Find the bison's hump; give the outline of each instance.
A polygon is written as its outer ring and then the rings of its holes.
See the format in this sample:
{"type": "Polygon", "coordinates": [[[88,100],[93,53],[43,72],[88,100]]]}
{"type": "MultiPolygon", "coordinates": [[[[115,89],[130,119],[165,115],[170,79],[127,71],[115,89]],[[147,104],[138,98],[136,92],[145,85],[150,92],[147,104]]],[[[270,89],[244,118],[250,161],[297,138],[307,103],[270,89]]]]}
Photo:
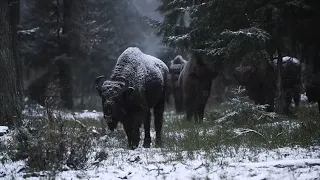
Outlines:
{"type": "Polygon", "coordinates": [[[116,66],[114,70],[114,74],[121,76],[123,76],[129,80],[130,84],[135,87],[140,86],[139,88],[144,88],[144,83],[147,80],[154,80],[158,81],[161,80],[164,84],[164,74],[168,74],[169,70],[167,66],[164,62],[157,58],[153,56],[143,53],[139,48],[135,47],[128,47],[118,58],[116,66]]]}

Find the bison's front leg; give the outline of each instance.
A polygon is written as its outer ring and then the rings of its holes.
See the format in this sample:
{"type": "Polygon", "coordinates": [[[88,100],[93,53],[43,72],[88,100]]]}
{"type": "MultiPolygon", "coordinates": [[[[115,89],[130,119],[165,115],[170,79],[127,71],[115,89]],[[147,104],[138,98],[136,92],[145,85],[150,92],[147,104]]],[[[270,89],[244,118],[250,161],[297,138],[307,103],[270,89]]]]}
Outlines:
{"type": "Polygon", "coordinates": [[[144,122],[144,129],[145,135],[144,140],[143,147],[148,148],[150,148],[151,139],[150,132],[150,130],[151,116],[150,109],[147,114],[146,120],[144,122]]]}
{"type": "Polygon", "coordinates": [[[128,143],[128,148],[132,148],[132,127],[128,124],[123,124],[127,137],[128,143]]]}
{"type": "Polygon", "coordinates": [[[194,116],[194,114],[192,110],[188,108],[186,108],[186,117],[187,121],[191,121],[194,116]]]}
{"type": "Polygon", "coordinates": [[[128,144],[129,148],[133,150],[137,148],[139,144],[140,138],[140,133],[139,128],[140,126],[136,124],[132,124],[128,123],[124,125],[124,126],[126,133],[128,141],[128,144]]]}
{"type": "Polygon", "coordinates": [[[290,109],[290,105],[292,100],[292,93],[290,92],[284,92],[284,101],[285,105],[284,108],[284,112],[287,114],[289,114],[290,110],[289,112],[290,109]]]}
{"type": "Polygon", "coordinates": [[[137,148],[139,146],[140,138],[140,133],[139,126],[136,126],[132,128],[132,147],[131,147],[133,150],[137,148]]]}

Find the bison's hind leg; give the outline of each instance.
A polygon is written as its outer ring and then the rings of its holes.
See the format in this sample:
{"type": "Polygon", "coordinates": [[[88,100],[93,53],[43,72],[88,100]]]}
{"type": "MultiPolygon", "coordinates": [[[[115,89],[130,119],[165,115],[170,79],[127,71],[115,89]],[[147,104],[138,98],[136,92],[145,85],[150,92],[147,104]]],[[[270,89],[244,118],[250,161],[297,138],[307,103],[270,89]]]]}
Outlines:
{"type": "Polygon", "coordinates": [[[144,140],[143,147],[147,148],[151,147],[150,146],[151,141],[150,130],[151,116],[150,109],[147,114],[146,120],[144,122],[144,129],[145,135],[144,140]]]}
{"type": "Polygon", "coordinates": [[[187,107],[186,114],[186,119],[187,121],[191,121],[192,120],[194,116],[194,112],[188,108],[187,107]]]}
{"type": "Polygon", "coordinates": [[[300,105],[300,98],[301,100],[300,93],[300,89],[299,89],[295,91],[293,95],[293,99],[295,104],[295,111],[297,111],[300,105]]]}
{"type": "Polygon", "coordinates": [[[206,104],[202,104],[198,106],[197,111],[197,122],[202,122],[204,117],[204,113],[205,107],[206,104]]]}
{"type": "Polygon", "coordinates": [[[163,99],[159,101],[154,108],[154,120],[156,135],[156,139],[155,141],[156,147],[161,147],[162,145],[162,137],[161,139],[162,133],[163,117],[164,111],[164,107],[165,103],[164,99],[163,99]]]}

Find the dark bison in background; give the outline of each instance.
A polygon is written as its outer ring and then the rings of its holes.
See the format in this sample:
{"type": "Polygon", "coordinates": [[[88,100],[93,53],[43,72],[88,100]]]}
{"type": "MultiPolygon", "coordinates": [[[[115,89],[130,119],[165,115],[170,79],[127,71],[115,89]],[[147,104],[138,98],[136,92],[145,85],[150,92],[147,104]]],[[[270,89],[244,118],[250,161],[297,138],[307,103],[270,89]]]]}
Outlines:
{"type": "Polygon", "coordinates": [[[232,77],[227,74],[229,73],[224,72],[220,72],[217,77],[213,80],[212,85],[211,98],[209,98],[209,101],[212,100],[212,103],[219,104],[223,103],[227,99],[229,94],[228,95],[229,86],[231,86],[233,82],[232,77]]]}
{"type": "Polygon", "coordinates": [[[214,70],[206,65],[202,56],[196,52],[192,52],[189,59],[180,74],[179,79],[179,85],[182,89],[183,107],[186,113],[187,120],[191,120],[193,118],[198,122],[203,120],[204,112],[205,107],[211,90],[212,81],[219,73],[212,71],[214,70]]]}
{"type": "Polygon", "coordinates": [[[150,147],[151,139],[150,135],[151,109],[153,109],[154,115],[154,120],[156,135],[156,146],[161,146],[161,133],[162,129],[164,108],[168,81],[169,70],[165,63],[159,59],[143,53],[138,47],[129,47],[120,55],[114,68],[111,77],[104,81],[102,85],[99,85],[99,80],[106,78],[103,76],[96,77],[96,88],[102,100],[102,104],[104,117],[108,124],[108,128],[112,131],[117,127],[118,122],[122,123],[127,136],[129,148],[134,149],[138,147],[140,139],[140,133],[139,129],[142,123],[144,123],[145,136],[143,146],[146,147],[150,147]]]}
{"type": "Polygon", "coordinates": [[[312,77],[311,82],[308,83],[306,89],[306,95],[308,99],[308,100],[310,103],[314,103],[317,102],[318,104],[319,114],[320,112],[320,78],[318,74],[318,77],[313,78],[312,77]]]}
{"type": "Polygon", "coordinates": [[[177,55],[169,64],[169,70],[170,74],[169,78],[170,84],[169,82],[170,88],[170,94],[174,95],[173,96],[175,107],[176,113],[181,113],[183,112],[183,108],[182,93],[181,89],[179,86],[178,80],[179,78],[180,73],[187,62],[181,55],[177,55]]]}
{"type": "MultiPolygon", "coordinates": [[[[241,85],[245,86],[248,96],[258,104],[268,104],[267,111],[274,111],[274,101],[276,94],[276,67],[277,61],[276,57],[272,63],[264,55],[251,54],[244,58],[239,67],[235,69],[234,77],[239,83],[241,85]],[[254,59],[258,57],[260,61],[254,59]]],[[[296,108],[298,107],[300,102],[300,90],[301,80],[300,76],[301,72],[301,65],[299,61],[295,58],[290,57],[286,56],[287,57],[283,57],[282,72],[281,77],[285,103],[285,112],[288,112],[292,99],[294,100],[296,108]]]]}
{"type": "Polygon", "coordinates": [[[58,107],[59,105],[61,108],[62,104],[60,95],[60,91],[58,78],[57,74],[51,71],[48,71],[41,76],[34,80],[27,86],[27,91],[26,89],[25,95],[30,98],[30,100],[43,106],[48,106],[52,108],[54,106],[58,107]]]}

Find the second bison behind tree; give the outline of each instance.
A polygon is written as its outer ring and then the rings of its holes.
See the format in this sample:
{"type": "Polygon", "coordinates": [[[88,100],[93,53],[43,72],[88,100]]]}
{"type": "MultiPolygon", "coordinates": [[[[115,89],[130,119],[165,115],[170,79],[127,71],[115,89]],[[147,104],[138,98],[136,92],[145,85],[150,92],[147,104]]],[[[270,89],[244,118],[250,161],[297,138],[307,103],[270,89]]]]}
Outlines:
{"type": "Polygon", "coordinates": [[[104,81],[102,85],[99,85],[99,81],[106,77],[100,76],[95,79],[97,84],[96,88],[102,100],[103,111],[104,117],[107,121],[109,129],[112,131],[117,127],[118,122],[122,123],[127,136],[129,148],[134,149],[138,147],[140,139],[140,133],[139,129],[144,122],[145,136],[143,146],[146,147],[150,147],[151,140],[150,131],[150,127],[151,115],[150,110],[153,109],[154,113],[155,128],[156,134],[156,145],[161,146],[161,135],[166,92],[167,91],[168,77],[169,70],[165,63],[159,59],[143,53],[139,48],[133,47],[129,47],[120,55],[109,80],[104,81]]]}
{"type": "Polygon", "coordinates": [[[179,87],[182,91],[183,103],[183,108],[186,112],[187,120],[195,119],[196,121],[201,122],[203,119],[205,107],[210,94],[211,89],[212,81],[219,73],[212,70],[214,69],[208,67],[205,63],[203,57],[197,52],[191,52],[189,59],[180,74],[179,79],[179,87]]]}
{"type": "MultiPolygon", "coordinates": [[[[267,111],[274,111],[274,100],[276,96],[276,74],[277,58],[273,62],[269,62],[268,58],[262,54],[251,54],[244,59],[241,63],[239,67],[236,68],[234,75],[237,80],[239,84],[245,86],[247,92],[249,97],[258,104],[268,104],[267,111]],[[260,58],[260,61],[256,60],[260,58]]],[[[296,108],[300,105],[300,91],[301,79],[300,81],[301,66],[300,62],[296,58],[292,58],[287,56],[283,57],[281,78],[284,98],[285,102],[285,112],[288,113],[289,109],[292,99],[294,100],[296,108]]]]}

